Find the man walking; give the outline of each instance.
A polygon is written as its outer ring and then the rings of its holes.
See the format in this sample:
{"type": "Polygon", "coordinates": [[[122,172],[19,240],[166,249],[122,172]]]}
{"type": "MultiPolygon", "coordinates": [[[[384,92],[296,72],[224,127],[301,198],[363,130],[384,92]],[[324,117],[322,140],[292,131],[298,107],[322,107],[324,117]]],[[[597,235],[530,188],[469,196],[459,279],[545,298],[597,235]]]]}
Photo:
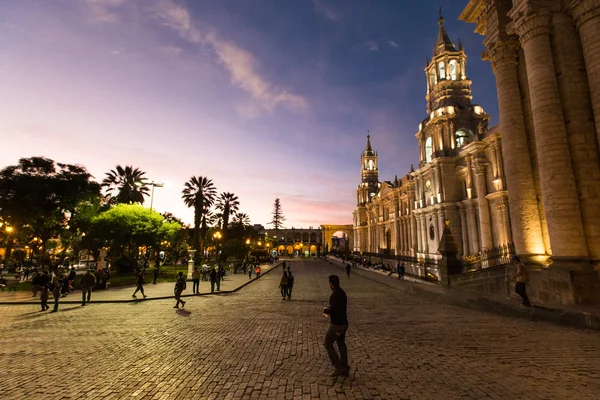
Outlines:
{"type": "Polygon", "coordinates": [[[186,289],[186,278],[184,277],[182,272],[179,272],[175,285],[174,292],[175,298],[177,301],[175,308],[179,309],[179,303],[183,304],[182,305],[182,309],[185,305],[185,301],[181,300],[181,296],[182,292],[186,289]]]}
{"type": "Polygon", "coordinates": [[[136,294],[139,290],[142,294],[144,299],[145,298],[147,297],[144,292],[143,286],[146,282],[144,277],[145,269],[142,269],[138,275],[137,280],[137,286],[132,296],[134,298],[136,298],[136,294]]]}
{"type": "Polygon", "coordinates": [[[512,260],[515,265],[517,265],[517,269],[516,274],[512,276],[512,281],[516,281],[515,292],[521,296],[522,300],[522,306],[527,307],[531,307],[531,305],[526,292],[526,285],[528,281],[528,273],[526,268],[524,264],[520,260],[519,256],[512,256],[512,260]]]}
{"type": "Polygon", "coordinates": [[[280,289],[282,297],[282,300],[285,300],[287,294],[288,276],[287,272],[284,269],[283,274],[283,275],[280,281],[280,289]]]}
{"type": "Polygon", "coordinates": [[[88,302],[90,302],[92,289],[96,286],[96,279],[94,274],[92,274],[90,270],[87,270],[81,280],[80,284],[82,292],[82,306],[86,306],[86,297],[88,302]]]}
{"type": "Polygon", "coordinates": [[[350,263],[347,263],[346,266],[346,271],[348,278],[350,277],[351,267],[350,263]]]}
{"type": "Polygon", "coordinates": [[[288,300],[291,300],[292,291],[294,284],[294,277],[292,274],[291,270],[288,270],[287,287],[287,294],[288,300]]]}
{"type": "Polygon", "coordinates": [[[157,280],[159,276],[159,263],[158,261],[155,265],[155,267],[153,273],[153,284],[157,284],[157,280]]]}
{"type": "MultiPolygon", "coordinates": [[[[218,279],[216,270],[214,269],[216,268],[212,268],[209,277],[210,277],[211,293],[214,293],[215,283],[218,283],[218,279]]],[[[219,285],[220,287],[220,284],[219,285]]]]}
{"type": "Polygon", "coordinates": [[[338,275],[329,275],[329,286],[333,292],[330,297],[329,302],[329,306],[324,308],[323,314],[330,318],[330,325],[325,336],[324,346],[327,351],[330,361],[335,369],[330,375],[330,377],[336,377],[340,375],[348,376],[349,372],[349,367],[347,357],[347,348],[345,342],[345,335],[348,328],[347,309],[347,296],[340,286],[338,275]],[[339,354],[334,347],[334,343],[337,343],[339,354]]]}
{"type": "Polygon", "coordinates": [[[194,269],[192,273],[193,291],[193,294],[199,294],[199,290],[200,274],[198,267],[194,267],[194,269]]]}

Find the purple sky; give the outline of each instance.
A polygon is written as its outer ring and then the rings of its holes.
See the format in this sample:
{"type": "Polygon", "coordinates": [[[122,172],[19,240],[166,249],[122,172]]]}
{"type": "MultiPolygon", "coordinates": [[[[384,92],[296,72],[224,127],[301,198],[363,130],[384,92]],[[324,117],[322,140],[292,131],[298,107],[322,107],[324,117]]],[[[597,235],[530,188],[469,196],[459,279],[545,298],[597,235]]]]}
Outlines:
{"type": "MultiPolygon", "coordinates": [[[[418,124],[425,116],[424,56],[430,56],[437,36],[438,1],[422,0],[335,1],[317,0],[204,0],[5,0],[0,3],[0,125],[3,147],[0,157],[0,167],[16,163],[19,158],[41,155],[63,162],[84,164],[99,181],[116,164],[133,165],[147,172],[148,178],[167,185],[155,191],[154,206],[158,211],[169,211],[191,223],[193,214],[181,201],[182,184],[194,174],[212,178],[219,192],[235,192],[240,199],[241,211],[249,214],[252,223],[266,224],[271,218],[273,199],[280,197],[287,227],[306,227],[326,223],[350,223],[360,176],[360,154],[366,144],[366,131],[370,129],[373,146],[380,154],[380,179],[389,180],[407,173],[411,163],[418,164],[416,134],[418,124]]],[[[497,122],[496,86],[490,66],[480,60],[482,37],[472,33],[474,27],[456,20],[467,0],[445,8],[446,28],[455,42],[461,37],[469,57],[467,71],[473,81],[474,101],[492,115],[492,124],[497,122]]]]}

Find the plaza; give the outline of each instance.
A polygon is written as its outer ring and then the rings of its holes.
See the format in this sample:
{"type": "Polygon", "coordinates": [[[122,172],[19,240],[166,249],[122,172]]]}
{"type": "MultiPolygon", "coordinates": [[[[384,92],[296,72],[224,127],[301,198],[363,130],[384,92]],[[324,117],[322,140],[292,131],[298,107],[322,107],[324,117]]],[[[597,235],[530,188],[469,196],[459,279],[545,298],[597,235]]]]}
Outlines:
{"type": "Polygon", "coordinates": [[[505,317],[459,308],[400,290],[407,285],[422,285],[356,269],[348,280],[340,266],[319,260],[297,260],[289,262],[296,277],[292,301],[280,301],[278,285],[282,268],[277,268],[233,294],[189,298],[185,308],[191,313],[186,317],[172,309],[174,300],[143,301],[120,304],[63,305],[56,314],[40,313],[38,305],[4,306],[0,337],[0,358],[5,367],[0,386],[3,399],[429,399],[596,399],[600,390],[600,343],[598,333],[505,317]],[[349,377],[328,378],[330,367],[322,343],[328,323],[320,312],[331,292],[326,281],[329,274],[338,274],[348,297],[349,330],[347,339],[351,368],[349,377]]]}

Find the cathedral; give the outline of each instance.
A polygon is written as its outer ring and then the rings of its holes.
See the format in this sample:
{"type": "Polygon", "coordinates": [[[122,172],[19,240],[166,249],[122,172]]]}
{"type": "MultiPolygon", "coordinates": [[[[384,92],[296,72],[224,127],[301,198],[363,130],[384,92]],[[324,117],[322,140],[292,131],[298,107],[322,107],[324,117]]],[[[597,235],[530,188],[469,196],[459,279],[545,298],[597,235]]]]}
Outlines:
{"type": "Polygon", "coordinates": [[[463,272],[452,277],[451,284],[469,289],[508,295],[510,291],[507,279],[511,255],[519,255],[530,271],[530,292],[536,301],[553,304],[600,303],[600,166],[598,144],[600,130],[600,2],[592,0],[470,0],[459,18],[476,26],[476,32],[485,36],[483,58],[490,62],[496,77],[500,124],[488,127],[490,117],[472,97],[465,50],[460,42],[454,44],[444,26],[444,19],[440,17],[437,42],[424,70],[426,113],[415,135],[419,145],[419,165],[400,177],[389,181],[379,181],[378,156],[369,137],[361,159],[361,181],[357,189],[357,206],[353,214],[353,249],[355,254],[376,256],[378,261],[405,264],[410,275],[439,280],[440,243],[447,224],[458,248],[463,272]]]}

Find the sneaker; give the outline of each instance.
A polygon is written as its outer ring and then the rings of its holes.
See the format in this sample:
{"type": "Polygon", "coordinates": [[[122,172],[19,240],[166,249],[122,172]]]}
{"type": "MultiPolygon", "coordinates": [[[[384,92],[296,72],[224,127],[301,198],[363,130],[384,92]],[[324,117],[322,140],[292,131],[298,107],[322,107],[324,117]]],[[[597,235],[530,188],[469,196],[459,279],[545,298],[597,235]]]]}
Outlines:
{"type": "Polygon", "coordinates": [[[132,298],[137,298],[136,295],[132,295],[132,298]]]}
{"type": "Polygon", "coordinates": [[[172,308],[179,309],[179,307],[177,306],[175,306],[172,308]]]}
{"type": "Polygon", "coordinates": [[[329,377],[338,377],[340,374],[340,372],[336,369],[334,369],[329,375],[329,377]]]}
{"type": "Polygon", "coordinates": [[[148,296],[147,295],[143,295],[143,298],[147,298],[148,296]]]}
{"type": "Polygon", "coordinates": [[[182,308],[186,307],[185,306],[185,303],[187,302],[182,301],[182,308]]]}

